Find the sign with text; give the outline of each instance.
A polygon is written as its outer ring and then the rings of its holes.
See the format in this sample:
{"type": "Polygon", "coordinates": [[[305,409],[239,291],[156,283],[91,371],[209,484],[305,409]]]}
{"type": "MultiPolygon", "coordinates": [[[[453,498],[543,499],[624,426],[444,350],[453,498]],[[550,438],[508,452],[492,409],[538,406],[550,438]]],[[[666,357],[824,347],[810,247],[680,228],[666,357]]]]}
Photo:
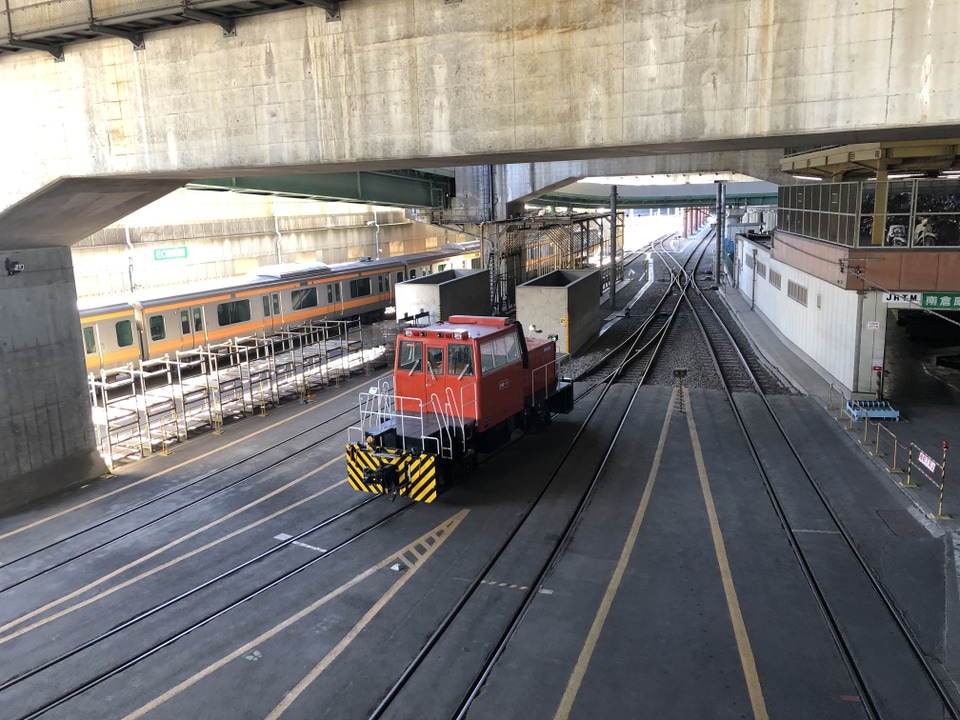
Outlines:
{"type": "Polygon", "coordinates": [[[960,309],[960,293],[945,292],[941,293],[923,293],[922,306],[928,309],[960,309]]]}
{"type": "Polygon", "coordinates": [[[153,250],[154,259],[158,261],[162,260],[181,259],[187,258],[187,246],[178,246],[180,247],[158,248],[153,250]]]}
{"type": "Polygon", "coordinates": [[[889,292],[884,294],[884,303],[920,303],[923,294],[919,292],[903,292],[895,293],[889,292]]]}
{"type": "Polygon", "coordinates": [[[919,454],[919,462],[932,472],[935,472],[937,467],[937,462],[932,458],[925,453],[921,451],[919,454]]]}

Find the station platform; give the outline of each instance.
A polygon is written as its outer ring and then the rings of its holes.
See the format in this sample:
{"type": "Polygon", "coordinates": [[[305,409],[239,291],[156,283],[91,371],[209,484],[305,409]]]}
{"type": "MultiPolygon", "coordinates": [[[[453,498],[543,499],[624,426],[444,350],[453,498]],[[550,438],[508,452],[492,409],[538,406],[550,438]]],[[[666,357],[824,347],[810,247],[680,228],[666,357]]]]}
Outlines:
{"type": "MultiPolygon", "coordinates": [[[[862,422],[852,423],[851,435],[864,451],[891,480],[889,485],[901,493],[912,509],[912,513],[934,536],[960,531],[960,461],[951,461],[950,452],[960,451],[960,407],[957,388],[952,386],[948,377],[918,373],[917,379],[892,398],[886,398],[900,413],[900,421],[880,421],[881,450],[886,452],[884,457],[874,457],[878,421],[871,420],[864,437],[862,422]],[[919,477],[912,479],[917,488],[903,488],[903,473],[891,472],[893,437],[895,436],[898,447],[897,465],[901,470],[910,460],[910,447],[914,450],[913,467],[917,469],[920,452],[936,461],[936,467],[918,469],[919,477]],[[942,510],[940,490],[934,483],[943,483],[942,510]]],[[[765,359],[791,385],[816,400],[842,424],[851,424],[841,407],[842,384],[785,337],[734,288],[724,283],[719,290],[722,298],[765,359]]],[[[900,363],[916,362],[916,358],[908,359],[901,357],[900,363]]],[[[901,369],[894,365],[887,370],[896,374],[901,369]]]]}

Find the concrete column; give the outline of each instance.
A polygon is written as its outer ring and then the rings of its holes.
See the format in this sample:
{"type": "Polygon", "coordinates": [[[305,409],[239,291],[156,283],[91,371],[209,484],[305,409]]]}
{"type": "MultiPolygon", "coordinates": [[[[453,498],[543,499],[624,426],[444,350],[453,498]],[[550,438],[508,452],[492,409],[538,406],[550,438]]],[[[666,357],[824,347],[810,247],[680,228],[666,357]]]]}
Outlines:
{"type": "Polygon", "coordinates": [[[70,247],[0,252],[0,257],[23,264],[23,271],[9,276],[0,264],[0,439],[0,512],[86,482],[106,472],[105,464],[97,451],[84,362],[70,247]]]}

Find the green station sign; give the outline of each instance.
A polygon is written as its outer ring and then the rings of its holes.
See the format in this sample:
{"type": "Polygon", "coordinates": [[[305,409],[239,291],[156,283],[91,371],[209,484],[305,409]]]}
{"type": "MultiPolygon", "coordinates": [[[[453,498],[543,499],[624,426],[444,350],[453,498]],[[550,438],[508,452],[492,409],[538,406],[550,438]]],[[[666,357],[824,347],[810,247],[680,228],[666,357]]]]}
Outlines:
{"type": "Polygon", "coordinates": [[[960,293],[948,292],[943,292],[939,293],[922,293],[922,306],[927,309],[940,309],[944,310],[951,309],[960,309],[960,293]]]}
{"type": "Polygon", "coordinates": [[[177,259],[187,259],[187,246],[180,246],[178,247],[158,248],[153,251],[154,258],[156,261],[177,259]]]}

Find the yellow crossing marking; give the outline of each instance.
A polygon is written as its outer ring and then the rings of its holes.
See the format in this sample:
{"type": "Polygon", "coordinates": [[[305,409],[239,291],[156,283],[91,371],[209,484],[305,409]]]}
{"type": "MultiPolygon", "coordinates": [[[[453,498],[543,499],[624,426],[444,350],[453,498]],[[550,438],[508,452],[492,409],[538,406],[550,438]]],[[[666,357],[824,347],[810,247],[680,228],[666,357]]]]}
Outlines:
{"type": "MultiPolygon", "coordinates": [[[[258,499],[180,537],[60,598],[0,626],[0,633],[4,633],[30,619],[42,614],[71,600],[136,566],[141,564],[241,513],[275,496],[341,460],[340,456],[276,489],[258,499]]],[[[275,518],[328,492],[345,483],[345,479],[336,483],[256,521],[168,561],[45,618],[0,638],[0,645],[54,620],[60,618],[179,563],[275,518]]]]}
{"type": "Polygon", "coordinates": [[[503,582],[483,580],[481,584],[512,589],[527,590],[530,586],[514,584],[503,582]]]}
{"type": "MultiPolygon", "coordinates": [[[[213,663],[158,697],[126,716],[123,720],[134,720],[153,710],[237,658],[242,657],[252,650],[395,561],[409,554],[427,559],[459,525],[470,511],[465,508],[425,535],[361,573],[227,655],[213,663]],[[414,547],[421,543],[428,548],[424,554],[418,554],[414,547]],[[424,541],[428,538],[433,538],[435,542],[431,545],[424,541]]],[[[408,580],[420,567],[414,564],[371,608],[335,647],[284,698],[268,717],[277,718],[336,658],[408,580]]]]}
{"type": "Polygon", "coordinates": [[[135,481],[109,492],[65,509],[8,532],[0,534],[0,540],[4,539],[36,527],[63,516],[130,489],[223,451],[235,445],[247,442],[254,437],[300,417],[305,414],[325,405],[335,401],[354,391],[345,389],[345,391],[307,409],[299,412],[286,419],[276,422],[208,452],[135,481]]]}

